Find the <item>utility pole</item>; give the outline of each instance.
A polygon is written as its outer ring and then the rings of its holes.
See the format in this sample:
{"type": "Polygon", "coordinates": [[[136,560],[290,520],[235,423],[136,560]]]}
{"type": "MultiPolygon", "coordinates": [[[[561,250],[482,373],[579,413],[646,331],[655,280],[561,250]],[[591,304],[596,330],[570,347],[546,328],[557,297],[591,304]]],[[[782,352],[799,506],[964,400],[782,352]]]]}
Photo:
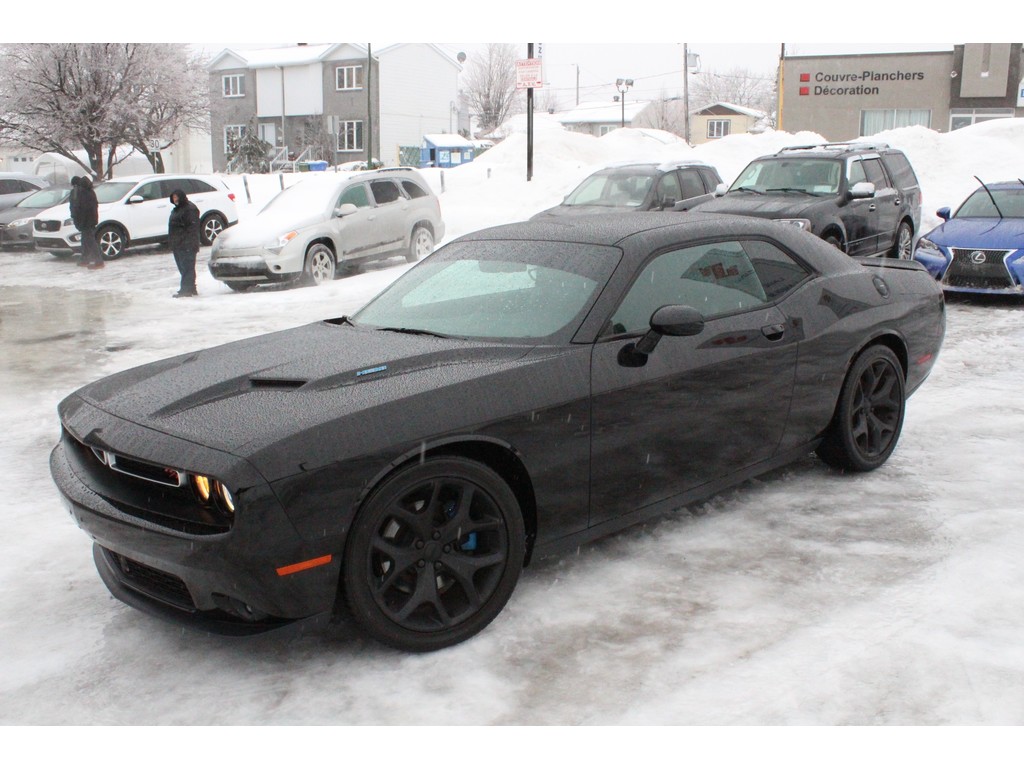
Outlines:
{"type": "Polygon", "coordinates": [[[780,131],[783,130],[783,110],[784,88],[784,73],[785,51],[785,43],[781,44],[778,72],[778,79],[777,83],[778,99],[776,129],[780,131]]]}
{"type": "Polygon", "coordinates": [[[366,78],[367,94],[367,113],[368,117],[367,122],[368,129],[367,134],[367,169],[373,168],[373,110],[372,87],[372,46],[369,42],[367,45],[367,74],[366,78]]]}
{"type": "Polygon", "coordinates": [[[690,132],[689,100],[688,85],[689,63],[688,43],[684,43],[684,61],[683,84],[684,114],[684,138],[687,144],[690,145],[690,132]]]}
{"type": "MultiPolygon", "coordinates": [[[[527,181],[531,181],[533,173],[533,101],[534,89],[530,86],[527,90],[527,181]]],[[[528,43],[527,59],[532,60],[534,57],[534,43],[528,43]]]]}

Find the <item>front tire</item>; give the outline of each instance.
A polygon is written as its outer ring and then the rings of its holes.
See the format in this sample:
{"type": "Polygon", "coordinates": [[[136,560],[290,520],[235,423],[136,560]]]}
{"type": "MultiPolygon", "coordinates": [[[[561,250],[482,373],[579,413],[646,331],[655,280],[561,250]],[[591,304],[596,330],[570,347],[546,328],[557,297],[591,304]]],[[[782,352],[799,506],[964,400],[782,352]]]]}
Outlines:
{"type": "Polygon", "coordinates": [[[817,449],[818,456],[829,465],[841,470],[863,472],[874,470],[885,463],[896,447],[904,419],[906,399],[904,374],[901,364],[891,349],[882,345],[875,345],[866,349],[856,358],[843,384],[835,414],[824,439],[817,449]]]}
{"type": "Polygon", "coordinates": [[[402,650],[420,652],[436,650],[459,643],[478,633],[496,617],[509,599],[521,574],[525,553],[524,523],[518,501],[507,484],[491,469],[477,462],[455,457],[429,459],[399,471],[371,494],[356,518],[347,542],[342,573],[344,593],[355,622],[370,636],[383,643],[402,650]]]}
{"type": "Polygon", "coordinates": [[[126,238],[123,231],[119,227],[112,225],[106,225],[97,230],[96,235],[96,239],[101,257],[105,260],[116,260],[122,256],[127,245],[126,238]]]}
{"type": "Polygon", "coordinates": [[[310,247],[306,254],[305,267],[303,275],[305,282],[310,285],[320,285],[334,280],[336,270],[334,253],[328,246],[318,243],[310,247]]]}
{"type": "Polygon", "coordinates": [[[432,232],[427,228],[423,226],[418,226],[414,228],[411,237],[409,250],[406,257],[408,262],[413,263],[428,255],[434,250],[435,242],[432,232]]]}

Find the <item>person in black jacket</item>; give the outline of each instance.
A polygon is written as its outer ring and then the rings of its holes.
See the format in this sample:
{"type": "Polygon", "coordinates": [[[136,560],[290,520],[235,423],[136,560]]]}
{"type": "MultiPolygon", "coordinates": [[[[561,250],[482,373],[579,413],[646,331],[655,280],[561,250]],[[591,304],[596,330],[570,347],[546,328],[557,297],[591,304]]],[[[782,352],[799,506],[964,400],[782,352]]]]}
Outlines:
{"type": "Polygon", "coordinates": [[[200,224],[199,211],[196,205],[188,200],[185,192],[179,189],[171,193],[170,200],[174,207],[170,215],[168,227],[169,241],[181,278],[179,291],[173,296],[177,298],[196,296],[196,257],[200,247],[200,224]]]}
{"type": "Polygon", "coordinates": [[[104,268],[105,264],[100,254],[96,238],[96,230],[98,223],[98,203],[91,179],[87,176],[76,177],[78,184],[74,184],[70,198],[70,210],[72,221],[81,234],[81,253],[79,265],[94,269],[104,268]]]}

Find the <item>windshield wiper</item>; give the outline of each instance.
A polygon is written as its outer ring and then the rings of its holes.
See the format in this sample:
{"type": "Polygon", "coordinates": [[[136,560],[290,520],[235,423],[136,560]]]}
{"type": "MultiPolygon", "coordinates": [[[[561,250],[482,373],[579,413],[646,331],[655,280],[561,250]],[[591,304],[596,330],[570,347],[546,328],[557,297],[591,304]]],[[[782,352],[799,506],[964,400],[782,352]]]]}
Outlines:
{"type": "Polygon", "coordinates": [[[781,187],[779,188],[774,188],[766,189],[766,192],[792,192],[804,194],[814,196],[814,193],[808,191],[808,190],[800,188],[781,187]]]}
{"type": "Polygon", "coordinates": [[[445,339],[456,338],[449,335],[423,329],[399,327],[382,327],[377,330],[414,335],[426,335],[445,339]]]}
{"type": "Polygon", "coordinates": [[[761,195],[765,193],[751,186],[742,186],[728,191],[733,192],[733,191],[737,192],[741,191],[748,192],[752,192],[761,195]]]}
{"type": "Polygon", "coordinates": [[[980,183],[988,195],[999,216],[1000,220],[1001,219],[1005,218],[1001,210],[996,202],[995,198],[987,185],[977,176],[973,177],[980,183]]]}

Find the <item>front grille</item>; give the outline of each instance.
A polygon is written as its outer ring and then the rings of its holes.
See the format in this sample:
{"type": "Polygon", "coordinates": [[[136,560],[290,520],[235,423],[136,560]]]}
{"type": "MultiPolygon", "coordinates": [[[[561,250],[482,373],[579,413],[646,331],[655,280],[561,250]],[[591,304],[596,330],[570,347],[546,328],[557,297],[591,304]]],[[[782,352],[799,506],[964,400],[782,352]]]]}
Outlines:
{"type": "Polygon", "coordinates": [[[41,249],[62,249],[67,250],[71,247],[63,240],[58,238],[45,238],[35,237],[35,245],[41,249]]]}
{"type": "Polygon", "coordinates": [[[1011,251],[1000,249],[975,249],[951,248],[953,258],[943,278],[943,282],[952,287],[972,288],[997,290],[1015,288],[1017,284],[1005,266],[1005,258],[1011,251]]]}
{"type": "Polygon", "coordinates": [[[182,580],[175,576],[143,564],[105,549],[108,561],[116,567],[122,582],[128,587],[140,593],[178,608],[195,612],[196,607],[190,593],[182,580]]]}
{"type": "Polygon", "coordinates": [[[35,231],[44,232],[55,232],[60,230],[61,226],[61,222],[58,220],[46,220],[34,219],[34,227],[35,231]]]}

